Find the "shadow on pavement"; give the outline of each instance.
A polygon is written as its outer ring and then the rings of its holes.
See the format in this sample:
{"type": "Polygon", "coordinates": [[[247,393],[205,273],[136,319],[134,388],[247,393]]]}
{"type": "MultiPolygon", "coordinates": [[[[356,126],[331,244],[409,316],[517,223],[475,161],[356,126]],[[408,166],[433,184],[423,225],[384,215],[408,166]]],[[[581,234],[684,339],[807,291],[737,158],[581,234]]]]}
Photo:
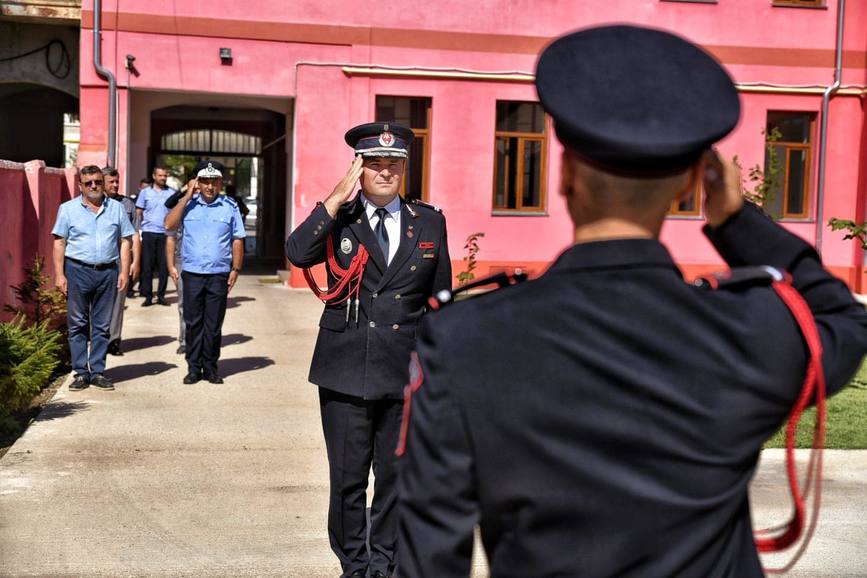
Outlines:
{"type": "Polygon", "coordinates": [[[224,347],[229,345],[233,345],[245,343],[250,341],[254,338],[252,336],[241,334],[236,333],[222,336],[221,346],[224,347]]]}
{"type": "Polygon", "coordinates": [[[226,377],[241,373],[257,370],[275,364],[273,359],[266,357],[244,357],[240,358],[219,360],[219,372],[221,376],[226,377]]]}
{"type": "Polygon", "coordinates": [[[157,375],[178,367],[176,364],[159,361],[145,363],[125,365],[106,370],[104,375],[114,383],[118,383],[149,375],[157,375]]]}
{"type": "Polygon", "coordinates": [[[67,402],[61,401],[46,404],[35,419],[36,422],[49,421],[63,418],[88,409],[90,404],[84,401],[67,402]]]}
{"type": "Polygon", "coordinates": [[[166,335],[158,335],[157,336],[130,338],[122,341],[122,348],[123,352],[127,352],[159,346],[167,344],[177,340],[175,337],[166,335]]]}
{"type": "Polygon", "coordinates": [[[246,302],[255,301],[256,299],[252,297],[246,296],[238,296],[236,297],[229,297],[227,300],[227,309],[236,308],[242,303],[246,302]]]}

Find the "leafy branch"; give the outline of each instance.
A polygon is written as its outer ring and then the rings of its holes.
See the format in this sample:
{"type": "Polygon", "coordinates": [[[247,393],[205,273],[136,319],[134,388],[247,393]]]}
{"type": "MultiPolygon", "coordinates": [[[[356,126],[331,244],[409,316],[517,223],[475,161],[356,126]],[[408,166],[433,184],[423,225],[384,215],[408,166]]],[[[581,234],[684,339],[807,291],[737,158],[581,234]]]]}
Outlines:
{"type": "Polygon", "coordinates": [[[464,247],[466,254],[463,259],[467,264],[467,269],[457,275],[458,284],[465,284],[475,279],[474,271],[477,265],[477,256],[480,250],[479,239],[486,235],[482,232],[478,232],[472,234],[467,237],[464,247]]]}

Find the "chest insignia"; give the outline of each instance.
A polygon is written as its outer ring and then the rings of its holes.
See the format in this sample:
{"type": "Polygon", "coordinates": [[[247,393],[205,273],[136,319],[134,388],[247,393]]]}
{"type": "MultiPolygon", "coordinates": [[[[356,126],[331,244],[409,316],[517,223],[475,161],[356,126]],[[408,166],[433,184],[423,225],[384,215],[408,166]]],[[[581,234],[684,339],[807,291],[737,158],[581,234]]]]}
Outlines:
{"type": "Polygon", "coordinates": [[[346,237],[341,239],[340,246],[341,252],[348,255],[352,252],[353,247],[352,243],[350,239],[346,237]]]}

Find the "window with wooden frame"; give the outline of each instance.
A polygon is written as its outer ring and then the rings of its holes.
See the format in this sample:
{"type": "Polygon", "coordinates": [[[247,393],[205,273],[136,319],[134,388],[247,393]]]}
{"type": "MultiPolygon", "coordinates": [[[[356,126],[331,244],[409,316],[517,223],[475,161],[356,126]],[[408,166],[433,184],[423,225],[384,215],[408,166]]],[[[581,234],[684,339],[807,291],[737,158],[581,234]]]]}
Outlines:
{"type": "Polygon", "coordinates": [[[764,172],[766,183],[770,179],[769,197],[764,200],[763,207],[768,213],[779,218],[804,219],[809,218],[813,149],[812,143],[816,117],[814,113],[768,111],[767,116],[766,133],[766,146],[764,172]]]}
{"type": "Polygon", "coordinates": [[[538,102],[496,101],[496,114],[495,151],[493,195],[493,212],[540,213],[546,211],[546,179],[547,133],[544,111],[538,102]]]}
{"type": "Polygon", "coordinates": [[[679,217],[699,217],[702,213],[701,197],[702,193],[702,183],[698,181],[691,195],[687,198],[681,201],[673,200],[670,207],[668,215],[679,217]]]}
{"type": "Polygon", "coordinates": [[[826,4],[825,0],[773,0],[771,5],[775,6],[806,7],[824,8],[826,4]]]}
{"type": "Polygon", "coordinates": [[[423,97],[381,96],[377,96],[375,117],[378,122],[391,121],[397,122],[411,128],[415,134],[415,138],[410,146],[408,156],[404,178],[401,184],[400,195],[407,200],[416,199],[424,201],[428,201],[428,186],[430,134],[432,99],[423,97]]]}

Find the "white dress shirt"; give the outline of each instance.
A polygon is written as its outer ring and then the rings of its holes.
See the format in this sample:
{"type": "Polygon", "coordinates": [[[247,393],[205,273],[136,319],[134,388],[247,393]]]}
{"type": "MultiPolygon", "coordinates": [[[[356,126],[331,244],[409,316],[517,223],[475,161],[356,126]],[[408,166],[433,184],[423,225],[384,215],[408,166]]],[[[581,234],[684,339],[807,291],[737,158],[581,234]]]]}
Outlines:
{"type": "MultiPolygon", "coordinates": [[[[398,249],[401,239],[400,233],[401,229],[400,221],[401,217],[401,206],[400,197],[396,196],[389,204],[384,207],[388,212],[384,224],[389,240],[389,253],[386,258],[387,264],[390,264],[398,249]]],[[[371,227],[374,232],[380,219],[375,213],[377,206],[371,202],[362,194],[362,200],[371,227]]]]}

